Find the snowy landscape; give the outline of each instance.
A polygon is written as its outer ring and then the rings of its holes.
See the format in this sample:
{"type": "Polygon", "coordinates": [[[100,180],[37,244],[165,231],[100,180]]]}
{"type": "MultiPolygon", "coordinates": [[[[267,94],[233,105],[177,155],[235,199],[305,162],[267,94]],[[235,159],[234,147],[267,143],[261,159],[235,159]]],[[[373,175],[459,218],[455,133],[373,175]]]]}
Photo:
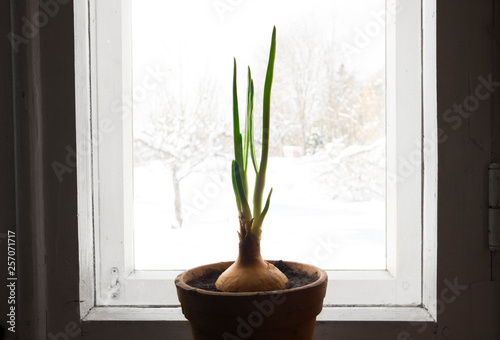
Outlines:
{"type": "Polygon", "coordinates": [[[244,4],[224,14],[224,18],[204,1],[199,1],[199,12],[181,2],[175,12],[159,9],[174,4],[167,1],[147,0],[159,8],[153,13],[139,1],[134,1],[134,145],[134,241],[135,267],[139,270],[182,270],[207,263],[235,260],[238,247],[238,216],[230,175],[232,155],[231,87],[232,57],[237,58],[240,115],[244,114],[246,105],[246,66],[251,65],[256,90],[254,111],[256,149],[260,150],[261,131],[259,122],[262,110],[262,89],[272,24],[277,24],[277,53],[271,112],[271,145],[265,195],[273,188],[270,208],[263,225],[261,248],[264,258],[306,262],[326,269],[353,270],[386,268],[385,141],[385,41],[383,35],[372,35],[364,46],[356,45],[356,34],[366,29],[368,23],[378,23],[373,14],[384,9],[384,1],[355,1],[347,6],[345,1],[314,1],[306,12],[302,1],[276,1],[257,24],[252,18],[267,3],[258,1],[244,4]],[[345,46],[358,48],[355,54],[345,46]]]}
{"type": "MultiPolygon", "coordinates": [[[[362,202],[332,200],[326,187],[316,180],[314,165],[308,157],[298,158],[270,158],[267,183],[273,187],[271,207],[264,223],[261,248],[266,259],[281,259],[311,263],[326,269],[385,269],[385,203],[377,200],[362,202]]],[[[208,263],[234,260],[237,255],[237,231],[239,227],[235,201],[228,168],[225,177],[211,176],[201,173],[195,174],[186,179],[182,188],[185,220],[181,228],[172,227],[175,223],[171,176],[163,171],[161,165],[135,168],[135,238],[136,269],[184,269],[208,263]]]]}

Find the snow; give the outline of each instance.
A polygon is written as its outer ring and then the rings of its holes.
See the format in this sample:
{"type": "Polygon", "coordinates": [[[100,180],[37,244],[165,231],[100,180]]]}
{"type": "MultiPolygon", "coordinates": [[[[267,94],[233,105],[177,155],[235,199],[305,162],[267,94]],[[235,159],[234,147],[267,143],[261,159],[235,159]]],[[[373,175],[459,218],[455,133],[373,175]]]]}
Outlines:
{"type": "MultiPolygon", "coordinates": [[[[385,269],[385,203],[381,201],[351,202],[331,199],[325,187],[315,175],[315,163],[308,156],[296,158],[270,158],[267,178],[268,188],[273,187],[273,194],[269,211],[264,222],[261,246],[263,257],[267,259],[278,259],[311,263],[326,269],[385,269]]],[[[139,270],[182,270],[208,263],[233,260],[237,257],[238,239],[237,235],[238,221],[235,200],[228,172],[225,176],[195,173],[185,178],[181,183],[181,189],[185,221],[182,228],[174,228],[173,192],[170,175],[161,165],[154,164],[135,168],[135,231],[135,267],[139,270]]]]}
{"type": "MultiPolygon", "coordinates": [[[[134,234],[135,268],[145,270],[181,270],[204,264],[236,259],[238,244],[238,217],[230,176],[231,155],[226,152],[232,146],[231,123],[231,84],[234,56],[238,59],[239,79],[245,80],[245,65],[251,65],[256,87],[255,114],[258,121],[261,110],[261,85],[264,80],[271,26],[278,26],[278,47],[273,93],[273,136],[271,154],[287,157],[270,157],[265,195],[273,188],[271,206],[264,222],[261,247],[264,258],[307,262],[328,269],[386,269],[385,198],[385,124],[383,120],[385,97],[385,43],[384,34],[372,34],[363,46],[355,46],[360,34],[378,22],[373,15],[384,10],[385,2],[380,0],[334,1],[293,1],[233,3],[222,19],[211,2],[195,1],[195,5],[177,1],[149,0],[146,6],[142,0],[133,2],[133,62],[134,93],[146,92],[143,97],[133,96],[134,136],[163,151],[164,163],[152,160],[159,153],[145,152],[134,168],[134,234]],[[184,222],[181,228],[176,228],[172,179],[168,164],[178,165],[184,222]],[[299,112],[293,96],[302,95],[302,78],[307,79],[307,93],[303,97],[307,113],[299,112]],[[311,45],[317,56],[310,64],[302,61],[311,45]],[[338,49],[347,45],[360,50],[348,56],[338,49]],[[301,41],[311,43],[302,46],[296,34],[307,28],[301,41]],[[204,154],[218,156],[203,160],[204,154]]],[[[241,113],[244,109],[245,82],[239,84],[241,113]]],[[[259,127],[256,123],[255,132],[258,146],[259,127]]],[[[136,161],[142,156],[140,152],[135,154],[136,161]]],[[[134,152],[143,150],[137,144],[134,152]]]]}

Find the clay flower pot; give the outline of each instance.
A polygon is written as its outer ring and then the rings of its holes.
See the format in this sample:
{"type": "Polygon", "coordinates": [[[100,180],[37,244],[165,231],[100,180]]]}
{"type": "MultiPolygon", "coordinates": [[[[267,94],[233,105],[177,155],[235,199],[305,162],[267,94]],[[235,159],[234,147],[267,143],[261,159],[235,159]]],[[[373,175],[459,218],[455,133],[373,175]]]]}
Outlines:
{"type": "Polygon", "coordinates": [[[175,281],[178,297],[182,307],[183,314],[189,320],[194,340],[207,340],[211,339],[224,340],[252,339],[265,340],[291,339],[304,340],[313,339],[316,317],[322,309],[327,286],[327,276],[326,272],[312,265],[290,262],[283,262],[291,268],[312,275],[317,274],[318,280],[301,287],[275,291],[235,293],[230,293],[211,291],[195,288],[186,283],[192,280],[216,272],[221,272],[230,266],[233,262],[222,262],[198,267],[184,272],[177,277],[175,281]]]}

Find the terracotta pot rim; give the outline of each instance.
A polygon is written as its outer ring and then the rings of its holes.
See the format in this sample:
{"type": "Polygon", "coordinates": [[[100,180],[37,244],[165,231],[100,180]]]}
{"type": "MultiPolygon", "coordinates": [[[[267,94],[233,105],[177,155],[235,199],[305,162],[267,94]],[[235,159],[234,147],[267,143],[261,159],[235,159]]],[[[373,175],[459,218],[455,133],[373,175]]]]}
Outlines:
{"type": "MultiPolygon", "coordinates": [[[[323,284],[328,278],[327,274],[324,270],[313,265],[298,262],[288,261],[281,261],[290,266],[295,264],[302,266],[306,266],[311,268],[318,273],[318,279],[315,281],[306,285],[298,287],[281,290],[266,291],[246,292],[225,292],[211,291],[199,288],[193,287],[187,284],[184,279],[184,275],[189,272],[199,269],[208,268],[215,266],[227,265],[228,268],[234,261],[224,261],[200,266],[187,270],[177,276],[175,280],[175,285],[182,289],[189,291],[195,291],[200,294],[219,296],[221,295],[226,296],[251,296],[274,295],[290,293],[312,288],[323,284]]],[[[274,264],[277,260],[266,260],[269,262],[274,264]]]]}

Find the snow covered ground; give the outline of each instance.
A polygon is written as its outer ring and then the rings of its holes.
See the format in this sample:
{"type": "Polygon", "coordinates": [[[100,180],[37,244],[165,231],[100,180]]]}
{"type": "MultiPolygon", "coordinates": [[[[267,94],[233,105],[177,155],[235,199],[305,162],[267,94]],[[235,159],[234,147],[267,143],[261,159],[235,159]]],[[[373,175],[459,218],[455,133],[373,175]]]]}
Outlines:
{"type": "MultiPolygon", "coordinates": [[[[265,195],[272,186],[273,194],[269,211],[264,222],[261,246],[264,259],[279,259],[311,263],[326,269],[386,269],[385,224],[385,205],[384,201],[352,202],[333,200],[328,196],[328,188],[317,179],[314,163],[307,156],[298,158],[270,158],[265,195]]],[[[239,227],[234,196],[230,178],[228,162],[228,172],[222,175],[211,175],[207,173],[194,173],[182,180],[181,185],[184,220],[183,228],[173,228],[175,219],[172,183],[170,176],[160,165],[135,167],[135,210],[135,268],[141,270],[181,270],[208,263],[234,260],[237,255],[238,242],[237,231],[239,227]]]]}
{"type": "MultiPolygon", "coordinates": [[[[148,0],[133,1],[133,33],[134,93],[146,92],[144,96],[134,96],[134,136],[144,137],[154,133],[147,125],[149,111],[169,111],[168,127],[191,123],[183,120],[201,114],[211,122],[217,120],[221,128],[231,117],[231,84],[234,56],[245,77],[245,65],[251,65],[256,84],[262,84],[267,60],[269,34],[273,25],[278,27],[277,67],[293,62],[295,66],[286,68],[300,77],[309,74],[313,80],[322,75],[326,65],[320,63],[315,68],[309,63],[297,62],[308,56],[310,44],[297,48],[295,32],[305,33],[302,39],[313,44],[308,37],[318,38],[322,43],[314,47],[314,54],[327,56],[328,64],[332,63],[331,52],[348,77],[335,88],[325,87],[323,81],[311,82],[305,102],[315,103],[304,118],[309,119],[302,128],[315,128],[332,118],[337,127],[344,123],[345,136],[334,144],[332,137],[339,138],[338,132],[318,137],[318,141],[330,144],[318,146],[316,157],[270,158],[265,196],[273,186],[270,210],[264,222],[261,247],[264,258],[291,260],[315,264],[327,269],[386,269],[385,202],[381,199],[377,201],[346,201],[366,197],[383,197],[385,156],[385,141],[366,144],[370,137],[358,141],[355,137],[370,132],[370,126],[378,124],[373,111],[360,122],[361,110],[373,104],[374,113],[380,111],[375,94],[380,95],[380,103],[384,102],[384,91],[379,91],[371,79],[385,73],[385,29],[380,25],[378,16],[386,8],[383,0],[331,1],[255,1],[232,7],[221,16],[211,2],[199,0],[194,2],[148,0]],[[184,104],[205,97],[219,99],[212,109],[203,104],[200,111],[189,111],[184,104]],[[150,90],[144,85],[151,75],[149,70],[155,70],[157,84],[150,90]],[[362,83],[358,99],[353,99],[348,86],[357,86],[358,81],[362,83]],[[325,98],[336,98],[334,102],[317,103],[326,89],[333,91],[325,98]],[[288,51],[298,53],[293,59],[286,59],[286,37],[290,37],[288,51]],[[166,95],[169,107],[153,106],[166,95]],[[338,48],[321,50],[333,42],[338,48]],[[373,28],[378,32],[365,33],[373,28]]],[[[135,167],[135,236],[135,268],[147,270],[184,269],[208,263],[236,259],[238,244],[238,217],[230,177],[230,154],[222,175],[215,171],[193,172],[180,182],[184,219],[183,228],[172,228],[175,223],[173,188],[169,171],[159,164],[135,167]]],[[[283,129],[276,132],[280,137],[288,127],[287,138],[291,138],[299,112],[291,109],[289,122],[281,122],[283,129]]],[[[242,106],[246,86],[239,84],[242,106]]],[[[300,140],[290,145],[282,140],[280,144],[287,147],[301,145],[300,140]]],[[[194,144],[189,152],[199,152],[194,144]]],[[[261,112],[258,108],[257,91],[255,112],[261,112]]],[[[201,126],[204,120],[200,120],[194,128],[201,126]]],[[[379,124],[385,135],[384,122],[379,124]]],[[[275,86],[280,76],[276,71],[275,86]]]]}

